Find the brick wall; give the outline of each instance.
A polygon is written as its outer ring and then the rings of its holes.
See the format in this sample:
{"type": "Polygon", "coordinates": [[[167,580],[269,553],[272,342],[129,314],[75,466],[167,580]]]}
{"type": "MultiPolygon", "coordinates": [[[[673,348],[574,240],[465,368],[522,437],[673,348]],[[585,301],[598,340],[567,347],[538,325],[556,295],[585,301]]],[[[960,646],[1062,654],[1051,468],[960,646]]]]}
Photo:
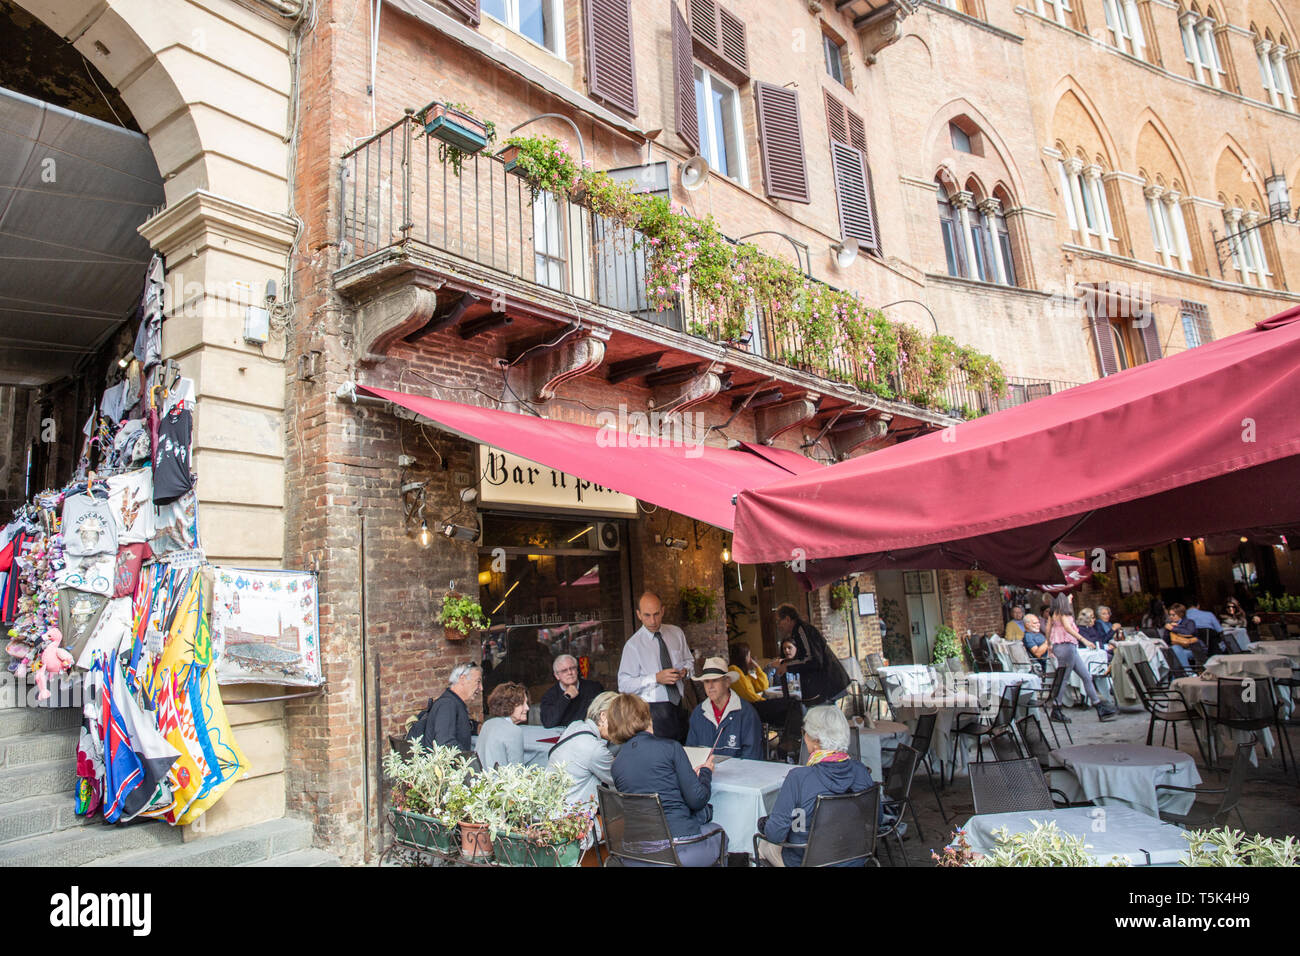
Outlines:
{"type": "Polygon", "coordinates": [[[979,572],[938,571],[938,582],[944,623],[953,628],[960,639],[964,639],[968,630],[973,634],[983,635],[1002,632],[1001,596],[995,576],[979,572]],[[985,582],[985,589],[979,597],[971,598],[967,592],[967,581],[977,578],[985,582]]]}

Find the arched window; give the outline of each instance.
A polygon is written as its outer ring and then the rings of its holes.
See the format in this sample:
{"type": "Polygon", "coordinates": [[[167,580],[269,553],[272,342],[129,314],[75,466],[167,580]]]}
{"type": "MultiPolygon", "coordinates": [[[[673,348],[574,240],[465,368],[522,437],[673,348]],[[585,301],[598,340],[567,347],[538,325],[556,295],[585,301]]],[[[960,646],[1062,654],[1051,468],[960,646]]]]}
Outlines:
{"type": "Polygon", "coordinates": [[[1117,242],[1103,182],[1103,167],[1098,163],[1087,163],[1077,155],[1058,160],[1058,173],[1069,224],[1081,244],[1092,245],[1090,237],[1096,237],[1101,248],[1109,252],[1111,242],[1117,242]]]}
{"type": "Polygon", "coordinates": [[[944,245],[948,274],[957,277],[968,277],[965,244],[960,216],[950,201],[948,190],[941,181],[936,181],[938,207],[941,232],[944,245]]]}
{"type": "Polygon", "coordinates": [[[1176,182],[1173,186],[1167,186],[1159,180],[1153,181],[1148,180],[1144,185],[1147,215],[1155,250],[1163,265],[1185,271],[1192,270],[1192,258],[1188,234],[1180,201],[1182,194],[1176,182]]]}
{"type": "Polygon", "coordinates": [[[1191,8],[1180,12],[1179,21],[1185,57],[1191,68],[1193,77],[1199,82],[1219,88],[1223,87],[1226,72],[1216,32],[1218,25],[1212,8],[1208,8],[1206,15],[1202,16],[1194,3],[1191,8]]]}
{"type": "Polygon", "coordinates": [[[1009,197],[1001,190],[993,197],[985,197],[973,180],[963,191],[951,191],[942,181],[936,179],[936,193],[941,233],[949,275],[996,284],[1017,285],[1017,272],[1013,256],[1010,232],[1005,215],[1009,197]]]}
{"type": "Polygon", "coordinates": [[[1252,30],[1255,34],[1254,41],[1260,76],[1264,94],[1263,99],[1273,106],[1296,113],[1296,98],[1286,61],[1288,50],[1285,36],[1281,34],[1276,41],[1272,38],[1271,31],[1266,31],[1262,38],[1256,30],[1252,30]]]}

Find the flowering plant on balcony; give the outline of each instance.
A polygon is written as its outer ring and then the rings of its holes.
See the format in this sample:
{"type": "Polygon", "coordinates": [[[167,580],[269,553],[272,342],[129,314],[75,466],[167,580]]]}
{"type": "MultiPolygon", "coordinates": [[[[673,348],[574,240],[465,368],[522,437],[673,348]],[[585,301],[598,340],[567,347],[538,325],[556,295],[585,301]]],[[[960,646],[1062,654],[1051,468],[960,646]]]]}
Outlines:
{"type": "Polygon", "coordinates": [[[552,137],[516,136],[508,139],[502,153],[513,171],[517,171],[528,183],[533,201],[543,192],[549,192],[566,198],[572,197],[585,187],[583,176],[584,170],[569,152],[566,144],[552,137]]]}

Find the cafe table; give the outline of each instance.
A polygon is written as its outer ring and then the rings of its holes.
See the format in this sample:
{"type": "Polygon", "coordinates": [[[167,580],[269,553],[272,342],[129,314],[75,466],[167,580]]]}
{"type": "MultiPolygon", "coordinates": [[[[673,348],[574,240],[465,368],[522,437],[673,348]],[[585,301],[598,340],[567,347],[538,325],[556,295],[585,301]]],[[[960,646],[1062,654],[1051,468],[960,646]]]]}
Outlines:
{"type": "Polygon", "coordinates": [[[907,743],[910,738],[910,733],[906,725],[898,722],[878,720],[871,726],[854,722],[851,726],[851,732],[857,735],[861,761],[870,771],[874,782],[883,782],[884,774],[882,751],[896,746],[901,743],[907,743]]]}
{"type": "Polygon", "coordinates": [[[954,730],[954,723],[958,712],[978,712],[981,708],[979,697],[965,692],[929,692],[920,694],[904,694],[893,701],[894,716],[914,732],[917,719],[924,713],[933,712],[937,713],[931,753],[943,763],[947,763],[955,770],[965,766],[968,759],[969,738],[964,738],[959,746],[954,730]]]}
{"type": "Polygon", "coordinates": [[[1182,829],[1125,806],[1066,808],[976,815],[970,818],[963,828],[972,851],[987,855],[996,848],[995,832],[1003,828],[1009,834],[1032,833],[1034,823],[1055,823],[1059,832],[1081,837],[1084,841],[1089,855],[1099,864],[1109,863],[1116,858],[1127,859],[1131,865],[1174,865],[1186,858],[1188,844],[1182,829]]]}
{"type": "Polygon", "coordinates": [[[1168,791],[1157,794],[1156,786],[1162,784],[1192,788],[1202,782],[1194,758],[1184,752],[1168,748],[1126,744],[1094,744],[1065,747],[1050,751],[1051,766],[1065,767],[1073,775],[1053,775],[1053,786],[1061,790],[1069,802],[1102,801],[1104,805],[1114,805],[1117,801],[1151,817],[1158,817],[1158,809],[1180,814],[1188,811],[1194,801],[1193,794],[1168,791]]]}
{"type": "Polygon", "coordinates": [[[771,811],[787,774],[793,769],[793,765],[776,762],[730,758],[716,763],[712,778],[710,803],[713,809],[712,820],[722,826],[727,835],[729,852],[752,852],[752,839],[757,832],[757,821],[771,811]]]}
{"type": "MultiPolygon", "coordinates": [[[[1235,744],[1250,743],[1253,735],[1257,735],[1259,743],[1263,745],[1266,756],[1272,756],[1274,748],[1274,742],[1270,728],[1263,728],[1258,731],[1230,729],[1214,723],[1215,733],[1210,735],[1211,722],[1208,714],[1201,707],[1202,702],[1212,710],[1218,703],[1218,679],[1214,677],[1191,676],[1172,680],[1170,687],[1181,695],[1191,711],[1205,714],[1205,729],[1210,749],[1210,759],[1213,763],[1224,749],[1220,744],[1219,738],[1225,736],[1235,744]]],[[[1252,748],[1251,763],[1257,766],[1257,755],[1252,748]]]]}
{"type": "Polygon", "coordinates": [[[1251,653],[1229,654],[1211,656],[1204,665],[1204,672],[1219,677],[1232,677],[1236,678],[1248,676],[1282,678],[1290,677],[1292,673],[1291,659],[1279,654],[1251,653]]]}
{"type": "Polygon", "coordinates": [[[1113,653],[1111,675],[1116,703],[1121,706],[1136,707],[1141,705],[1141,700],[1131,681],[1128,668],[1141,661],[1147,661],[1158,679],[1168,672],[1168,665],[1162,654],[1162,642],[1143,636],[1110,642],[1113,653]]]}
{"type": "Polygon", "coordinates": [[[1300,640],[1277,640],[1275,641],[1262,641],[1249,645],[1249,652],[1264,655],[1279,655],[1288,658],[1294,667],[1300,667],[1300,640]]]}
{"type": "Polygon", "coordinates": [[[978,672],[959,675],[956,680],[964,685],[966,692],[976,695],[981,703],[982,714],[991,715],[996,712],[1003,690],[1011,684],[1019,684],[1021,695],[1041,688],[1042,684],[1040,677],[1035,673],[1022,672],[978,672]]]}
{"type": "Polygon", "coordinates": [[[877,672],[891,700],[900,694],[914,694],[928,691],[934,686],[935,678],[934,669],[926,665],[911,664],[913,665],[892,665],[877,668],[877,672]]]}

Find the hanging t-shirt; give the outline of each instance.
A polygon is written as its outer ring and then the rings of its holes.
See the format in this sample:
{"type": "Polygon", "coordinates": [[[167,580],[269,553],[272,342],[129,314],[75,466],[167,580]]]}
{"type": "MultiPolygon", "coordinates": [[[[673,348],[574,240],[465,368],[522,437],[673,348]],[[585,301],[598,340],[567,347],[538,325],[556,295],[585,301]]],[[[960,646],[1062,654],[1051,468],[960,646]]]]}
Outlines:
{"type": "Polygon", "coordinates": [[[108,418],[115,424],[122,419],[125,409],[124,403],[127,385],[125,381],[121,381],[105,390],[101,398],[99,408],[100,415],[108,418]]]}
{"type": "Polygon", "coordinates": [[[116,573],[117,554],[111,555],[100,555],[85,557],[66,556],[66,565],[54,573],[54,582],[60,588],[70,588],[108,597],[112,592],[116,573]]]}
{"type": "Polygon", "coordinates": [[[193,379],[182,377],[174,387],[169,388],[167,394],[162,403],[162,410],[164,414],[169,413],[178,405],[184,404],[188,408],[193,409],[195,401],[195,387],[193,379]]]}
{"type": "Polygon", "coordinates": [[[65,553],[72,557],[89,557],[105,554],[115,555],[118,549],[117,528],[107,500],[86,494],[71,495],[64,501],[62,525],[65,553]]]}
{"type": "Polygon", "coordinates": [[[152,551],[148,543],[136,543],[122,546],[118,552],[114,583],[113,598],[133,597],[138,582],[140,571],[144,561],[152,557],[152,551]]]}
{"type": "Polygon", "coordinates": [[[192,433],[192,412],[187,408],[174,409],[160,418],[158,426],[158,437],[154,447],[153,464],[153,499],[156,504],[163,504],[176,500],[192,487],[190,452],[192,433]]]}
{"type": "Polygon", "coordinates": [[[191,490],[174,501],[157,507],[155,515],[155,534],[150,543],[155,557],[176,551],[193,549],[199,547],[196,493],[191,490]]]}
{"type": "Polygon", "coordinates": [[[152,473],[148,467],[107,478],[111,513],[117,528],[118,545],[146,542],[154,536],[154,519],[152,473]]]}
{"type": "Polygon", "coordinates": [[[69,588],[59,590],[59,627],[63,637],[62,646],[76,658],[80,656],[93,631],[108,600],[106,596],[76,590],[69,588]]]}

